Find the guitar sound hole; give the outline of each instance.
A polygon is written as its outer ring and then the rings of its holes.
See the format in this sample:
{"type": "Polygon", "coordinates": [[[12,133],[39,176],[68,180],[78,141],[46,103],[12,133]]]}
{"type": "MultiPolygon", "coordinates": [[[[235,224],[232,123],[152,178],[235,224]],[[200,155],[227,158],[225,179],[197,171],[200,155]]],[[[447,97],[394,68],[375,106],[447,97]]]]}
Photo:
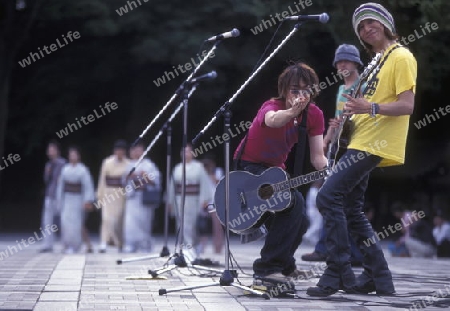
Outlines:
{"type": "Polygon", "coordinates": [[[273,196],[274,192],[274,191],[271,185],[269,184],[263,184],[258,190],[258,194],[261,199],[266,200],[270,199],[273,196]]]}

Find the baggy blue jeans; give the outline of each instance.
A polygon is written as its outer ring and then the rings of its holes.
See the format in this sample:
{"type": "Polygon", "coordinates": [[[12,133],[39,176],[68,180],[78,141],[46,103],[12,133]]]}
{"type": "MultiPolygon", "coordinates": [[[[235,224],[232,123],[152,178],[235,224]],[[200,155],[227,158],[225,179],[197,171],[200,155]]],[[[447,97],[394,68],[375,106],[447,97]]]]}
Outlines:
{"type": "MultiPolygon", "coordinates": [[[[315,246],[315,248],[314,252],[323,255],[327,253],[326,244],[326,237],[328,233],[324,224],[320,233],[320,236],[319,240],[315,246]]],[[[349,238],[351,254],[351,261],[354,262],[362,262],[363,260],[363,256],[359,248],[356,244],[356,243],[349,233],[349,238]]]]}
{"type": "MultiPolygon", "coordinates": [[[[302,194],[296,190],[292,191],[295,199],[294,203],[291,207],[270,216],[265,223],[268,230],[264,245],[260,253],[260,258],[256,259],[253,264],[253,268],[255,275],[262,276],[266,276],[273,273],[281,273],[287,276],[296,269],[294,254],[301,243],[304,234],[309,226],[309,221],[306,212],[305,203],[302,194]]],[[[241,160],[239,163],[239,168],[258,175],[268,168],[262,165],[241,160]]]]}
{"type": "Polygon", "coordinates": [[[394,291],[392,276],[379,243],[368,243],[369,239],[374,238],[374,232],[363,211],[364,196],[368,183],[370,173],[380,162],[382,158],[358,150],[348,149],[335,166],[332,173],[326,180],[319,192],[316,200],[317,206],[324,218],[326,229],[328,233],[326,238],[327,258],[326,262],[328,266],[317,285],[323,287],[329,287],[334,289],[349,288],[355,285],[361,286],[373,281],[377,291],[394,291]],[[349,231],[363,254],[363,272],[356,280],[350,263],[350,246],[348,238],[349,231]]]}

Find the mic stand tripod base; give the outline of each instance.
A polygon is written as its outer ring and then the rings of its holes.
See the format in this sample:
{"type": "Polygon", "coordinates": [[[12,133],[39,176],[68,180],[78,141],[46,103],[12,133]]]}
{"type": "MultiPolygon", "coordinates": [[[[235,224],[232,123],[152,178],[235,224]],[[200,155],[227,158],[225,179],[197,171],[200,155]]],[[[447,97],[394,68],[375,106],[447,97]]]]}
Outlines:
{"type": "Polygon", "coordinates": [[[154,270],[148,270],[148,272],[151,276],[155,278],[159,277],[160,274],[170,271],[179,267],[184,268],[184,267],[188,267],[200,270],[204,270],[212,272],[219,273],[223,271],[221,270],[203,266],[201,265],[192,264],[192,261],[188,258],[184,258],[186,257],[182,254],[175,254],[173,255],[174,259],[173,264],[169,265],[166,267],[154,270]]]}
{"type": "Polygon", "coordinates": [[[170,252],[167,246],[163,246],[162,251],[161,249],[160,257],[168,257],[170,254],[170,252]]]}
{"type": "Polygon", "coordinates": [[[169,289],[159,289],[159,296],[172,292],[187,290],[195,289],[214,286],[233,286],[248,292],[266,299],[267,300],[271,298],[267,293],[257,290],[251,288],[234,282],[234,277],[238,275],[235,270],[224,270],[222,275],[220,281],[211,283],[194,286],[184,287],[186,286],[169,289]]]}
{"type": "Polygon", "coordinates": [[[169,250],[168,250],[167,246],[163,246],[163,247],[159,255],[150,255],[138,257],[134,257],[122,259],[119,259],[115,262],[119,265],[123,263],[131,262],[135,261],[139,261],[143,260],[160,258],[164,257],[168,257],[170,254],[169,250]]]}

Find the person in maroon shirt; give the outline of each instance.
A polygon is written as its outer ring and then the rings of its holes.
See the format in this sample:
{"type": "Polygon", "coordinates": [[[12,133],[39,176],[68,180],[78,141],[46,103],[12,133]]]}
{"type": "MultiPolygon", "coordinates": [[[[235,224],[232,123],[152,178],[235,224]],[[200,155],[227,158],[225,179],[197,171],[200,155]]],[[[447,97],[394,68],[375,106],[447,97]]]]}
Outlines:
{"type": "MultiPolygon", "coordinates": [[[[270,167],[279,167],[285,170],[285,162],[292,147],[298,140],[298,128],[303,116],[302,112],[306,109],[307,113],[306,127],[310,149],[310,157],[312,165],[318,170],[323,169],[328,164],[323,149],[324,118],[322,112],[311,100],[318,95],[318,77],[314,70],[304,63],[297,63],[287,67],[278,78],[278,96],[263,103],[252,123],[246,136],[235,151],[234,158],[237,169],[246,171],[258,175],[270,167]]],[[[300,244],[309,224],[306,214],[304,199],[299,191],[291,189],[294,199],[292,205],[282,211],[273,214],[267,213],[257,225],[266,225],[268,232],[261,252],[261,257],[255,260],[253,266],[254,278],[268,281],[276,284],[285,283],[293,284],[291,279],[300,277],[305,273],[296,269],[294,254],[300,244]]]]}

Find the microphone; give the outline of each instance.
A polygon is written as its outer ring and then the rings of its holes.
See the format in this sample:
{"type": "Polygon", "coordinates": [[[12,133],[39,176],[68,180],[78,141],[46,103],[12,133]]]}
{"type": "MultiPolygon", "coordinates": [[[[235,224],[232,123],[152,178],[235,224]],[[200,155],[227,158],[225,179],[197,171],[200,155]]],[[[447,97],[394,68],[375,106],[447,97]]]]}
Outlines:
{"type": "Polygon", "coordinates": [[[218,76],[217,75],[216,71],[212,71],[208,73],[200,76],[189,81],[190,84],[196,83],[203,80],[209,80],[214,79],[218,76]]]}
{"type": "Polygon", "coordinates": [[[220,40],[232,37],[236,37],[240,35],[240,31],[238,29],[234,28],[232,31],[226,32],[219,35],[210,37],[210,38],[204,41],[209,42],[214,42],[212,41],[220,40]]]}
{"type": "Polygon", "coordinates": [[[318,21],[322,23],[327,23],[329,20],[329,16],[327,13],[323,13],[319,15],[306,15],[290,16],[285,18],[285,20],[306,21],[318,21]]]}

